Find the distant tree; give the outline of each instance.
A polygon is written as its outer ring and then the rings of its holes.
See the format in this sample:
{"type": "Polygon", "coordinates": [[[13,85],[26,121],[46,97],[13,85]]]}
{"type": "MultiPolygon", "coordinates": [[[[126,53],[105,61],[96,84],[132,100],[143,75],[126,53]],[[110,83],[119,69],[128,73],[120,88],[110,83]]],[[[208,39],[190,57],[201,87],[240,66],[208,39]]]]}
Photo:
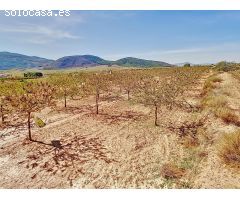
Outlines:
{"type": "Polygon", "coordinates": [[[79,86],[77,81],[74,75],[72,74],[56,74],[51,76],[50,76],[48,81],[56,88],[56,92],[58,97],[64,99],[64,106],[66,109],[67,105],[67,98],[77,94],[79,90],[79,86]]]}
{"type": "Polygon", "coordinates": [[[24,77],[27,78],[38,78],[43,76],[43,73],[39,72],[26,72],[28,73],[24,73],[24,77]]]}
{"type": "Polygon", "coordinates": [[[46,106],[52,105],[53,101],[54,93],[54,88],[47,83],[40,82],[36,83],[34,83],[30,82],[30,83],[25,84],[22,89],[22,93],[13,95],[8,97],[7,99],[16,110],[22,113],[26,113],[27,114],[27,118],[28,136],[29,140],[32,141],[31,128],[31,116],[32,112],[36,112],[45,107],[46,106]]]}
{"type": "Polygon", "coordinates": [[[96,110],[96,114],[99,114],[99,106],[100,96],[101,92],[108,91],[110,89],[111,85],[111,74],[95,73],[96,74],[91,74],[88,78],[87,83],[86,83],[88,87],[88,91],[91,93],[95,94],[96,110]]]}
{"type": "Polygon", "coordinates": [[[217,70],[226,72],[230,71],[234,71],[239,70],[239,65],[237,63],[231,62],[222,61],[216,64],[216,68],[217,70]]]}
{"type": "Polygon", "coordinates": [[[159,110],[163,107],[161,106],[166,106],[166,108],[171,109],[176,100],[177,97],[180,92],[180,87],[174,82],[175,80],[170,78],[166,78],[161,80],[158,79],[153,77],[149,77],[139,83],[138,90],[136,94],[136,96],[138,100],[146,105],[149,105],[154,107],[155,111],[154,110],[155,116],[154,123],[157,127],[159,125],[158,122],[158,116],[159,110]]]}
{"type": "Polygon", "coordinates": [[[235,67],[233,63],[231,63],[224,61],[220,61],[222,62],[218,62],[216,65],[216,68],[217,70],[226,72],[235,70],[235,67]]]}
{"type": "Polygon", "coordinates": [[[130,99],[130,94],[135,87],[136,89],[137,81],[140,77],[139,75],[141,75],[133,71],[128,70],[126,71],[125,71],[116,75],[119,76],[119,81],[120,87],[124,89],[127,93],[127,97],[129,101],[130,99]]]}
{"type": "Polygon", "coordinates": [[[183,67],[191,67],[191,64],[190,63],[186,63],[186,65],[185,63],[183,67]]]}
{"type": "Polygon", "coordinates": [[[1,123],[3,124],[5,120],[5,114],[10,111],[10,108],[11,110],[8,100],[7,102],[7,98],[13,95],[18,93],[21,86],[21,83],[17,81],[15,81],[1,80],[0,95],[0,113],[1,123]]]}
{"type": "Polygon", "coordinates": [[[1,83],[0,92],[0,112],[1,122],[3,125],[5,117],[4,116],[4,108],[6,104],[6,98],[9,92],[8,88],[6,83],[1,83]]]}
{"type": "Polygon", "coordinates": [[[218,62],[216,65],[216,67],[221,68],[227,67],[228,65],[229,64],[225,61],[220,61],[222,62],[218,62]]]}

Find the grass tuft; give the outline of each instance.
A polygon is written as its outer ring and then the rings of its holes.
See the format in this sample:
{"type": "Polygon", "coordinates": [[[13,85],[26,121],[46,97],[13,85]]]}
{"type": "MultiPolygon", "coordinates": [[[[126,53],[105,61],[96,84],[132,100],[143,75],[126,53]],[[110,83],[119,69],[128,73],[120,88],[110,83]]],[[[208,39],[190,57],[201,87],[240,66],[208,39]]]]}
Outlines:
{"type": "Polygon", "coordinates": [[[224,122],[230,124],[230,123],[235,125],[240,126],[240,123],[239,118],[233,111],[226,107],[219,107],[219,108],[215,110],[215,114],[217,118],[218,117],[221,118],[224,122]]]}
{"type": "Polygon", "coordinates": [[[170,163],[166,163],[168,164],[164,164],[162,167],[161,172],[162,176],[166,179],[178,179],[182,177],[182,175],[183,177],[185,173],[185,169],[181,168],[180,169],[177,165],[170,163]]]}
{"type": "Polygon", "coordinates": [[[218,148],[218,154],[222,161],[227,165],[234,167],[240,168],[240,131],[235,131],[237,132],[225,134],[221,137],[217,146],[218,148]]]}
{"type": "Polygon", "coordinates": [[[201,107],[203,108],[208,107],[212,108],[225,107],[227,105],[227,101],[225,97],[223,96],[217,96],[212,95],[205,97],[201,102],[201,107]]]}
{"type": "Polygon", "coordinates": [[[203,94],[203,96],[207,94],[214,89],[217,88],[216,82],[217,83],[219,83],[223,81],[220,77],[215,76],[217,75],[212,75],[214,76],[209,77],[204,84],[203,89],[202,96],[203,94]]]}

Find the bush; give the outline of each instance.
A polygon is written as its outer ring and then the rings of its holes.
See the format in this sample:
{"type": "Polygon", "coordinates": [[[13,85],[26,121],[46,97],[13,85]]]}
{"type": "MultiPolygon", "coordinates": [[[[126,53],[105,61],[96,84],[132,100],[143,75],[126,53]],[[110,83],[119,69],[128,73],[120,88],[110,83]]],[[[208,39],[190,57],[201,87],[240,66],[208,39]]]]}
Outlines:
{"type": "Polygon", "coordinates": [[[225,62],[227,61],[222,61],[216,64],[216,69],[219,71],[227,72],[232,71],[238,70],[239,69],[239,65],[238,67],[235,63],[225,62]]]}
{"type": "Polygon", "coordinates": [[[43,121],[43,120],[38,117],[36,117],[35,120],[35,124],[40,128],[44,127],[46,125],[43,121]]]}
{"type": "Polygon", "coordinates": [[[231,123],[237,125],[237,126],[240,125],[239,119],[237,115],[231,110],[229,108],[223,107],[219,107],[219,108],[215,110],[215,115],[223,120],[223,121],[227,123],[231,123]]]}
{"type": "Polygon", "coordinates": [[[217,87],[218,86],[214,83],[219,83],[223,81],[220,77],[217,77],[216,75],[212,75],[214,76],[209,77],[204,84],[203,88],[203,92],[202,95],[205,95],[209,92],[217,87]]]}
{"type": "Polygon", "coordinates": [[[185,173],[185,170],[182,168],[180,168],[174,164],[168,163],[166,164],[165,164],[162,166],[161,173],[164,178],[169,179],[178,179],[182,177],[185,173]]]}
{"type": "Polygon", "coordinates": [[[230,123],[234,124],[238,126],[240,125],[240,121],[238,116],[229,108],[227,106],[227,101],[225,97],[223,96],[216,96],[212,95],[204,98],[201,103],[202,108],[208,108],[213,112],[216,117],[220,118],[226,123],[230,123]]]}
{"type": "Polygon", "coordinates": [[[219,141],[218,146],[218,154],[219,156],[225,164],[226,164],[233,167],[240,167],[240,131],[239,131],[232,133],[224,134],[219,141]]]}
{"type": "Polygon", "coordinates": [[[201,101],[201,105],[204,109],[204,107],[214,108],[225,107],[227,105],[227,101],[225,97],[223,96],[217,96],[211,95],[206,97],[201,101]]]}
{"type": "Polygon", "coordinates": [[[191,67],[191,64],[190,63],[186,63],[186,65],[185,63],[183,67],[191,67]]]}
{"type": "Polygon", "coordinates": [[[209,79],[210,81],[215,83],[218,82],[219,82],[219,83],[223,81],[223,79],[219,77],[215,76],[214,76],[209,79]]]}
{"type": "Polygon", "coordinates": [[[204,85],[202,93],[202,97],[203,96],[207,94],[212,90],[216,88],[216,84],[215,86],[212,82],[206,82],[204,85]]]}
{"type": "Polygon", "coordinates": [[[34,78],[43,77],[43,73],[39,72],[26,72],[28,73],[24,73],[24,77],[27,78],[34,78]]]}

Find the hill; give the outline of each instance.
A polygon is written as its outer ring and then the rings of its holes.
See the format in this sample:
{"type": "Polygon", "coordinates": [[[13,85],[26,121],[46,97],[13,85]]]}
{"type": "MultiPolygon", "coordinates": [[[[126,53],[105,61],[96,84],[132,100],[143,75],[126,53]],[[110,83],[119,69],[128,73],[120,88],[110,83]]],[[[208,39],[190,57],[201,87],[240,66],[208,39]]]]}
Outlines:
{"type": "Polygon", "coordinates": [[[0,52],[0,69],[4,69],[21,68],[28,68],[33,67],[46,66],[50,65],[55,61],[47,59],[39,57],[33,56],[29,56],[15,53],[5,52],[0,52]]]}
{"type": "Polygon", "coordinates": [[[70,68],[77,67],[94,67],[104,65],[111,66],[109,65],[114,65],[128,67],[168,67],[173,66],[165,62],[149,60],[142,59],[130,57],[123,58],[115,61],[111,61],[103,59],[97,56],[91,55],[81,55],[69,56],[65,56],[56,60],[52,60],[44,58],[33,56],[29,56],[15,53],[5,52],[0,52],[0,69],[9,69],[18,68],[23,69],[28,68],[41,67],[51,69],[51,68],[60,69],[70,68]]]}
{"type": "Polygon", "coordinates": [[[138,67],[158,67],[160,66],[165,67],[169,67],[173,65],[163,62],[159,61],[155,61],[149,60],[141,59],[130,57],[125,57],[127,58],[123,58],[118,60],[114,62],[113,63],[120,66],[125,66],[129,67],[127,66],[138,67]]]}
{"type": "Polygon", "coordinates": [[[63,57],[57,60],[56,61],[54,64],[55,67],[60,68],[78,67],[91,67],[101,65],[106,65],[110,64],[110,62],[103,59],[99,57],[90,55],[79,55],[77,56],[69,56],[63,57]]]}
{"type": "Polygon", "coordinates": [[[102,65],[115,65],[129,67],[155,67],[159,66],[166,67],[170,67],[171,65],[167,63],[159,61],[146,60],[130,57],[123,58],[116,61],[113,61],[105,60],[99,57],[91,55],[79,55],[77,56],[71,56],[63,57],[59,59],[55,62],[55,67],[58,68],[78,67],[90,67],[102,65]]]}

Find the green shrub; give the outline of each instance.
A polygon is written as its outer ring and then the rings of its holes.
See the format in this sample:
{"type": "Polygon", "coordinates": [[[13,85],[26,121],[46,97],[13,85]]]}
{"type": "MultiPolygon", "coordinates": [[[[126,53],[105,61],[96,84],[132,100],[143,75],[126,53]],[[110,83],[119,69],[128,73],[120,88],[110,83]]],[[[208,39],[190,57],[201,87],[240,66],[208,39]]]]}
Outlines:
{"type": "Polygon", "coordinates": [[[28,73],[24,73],[24,77],[27,78],[36,78],[44,76],[43,75],[43,73],[39,72],[26,72],[28,73]]]}
{"type": "Polygon", "coordinates": [[[191,67],[191,64],[190,63],[186,63],[186,65],[185,63],[183,67],[191,67]]]}
{"type": "Polygon", "coordinates": [[[232,71],[238,70],[239,68],[239,67],[236,63],[232,63],[224,61],[222,61],[216,64],[216,69],[219,71],[227,72],[232,71]]]}

